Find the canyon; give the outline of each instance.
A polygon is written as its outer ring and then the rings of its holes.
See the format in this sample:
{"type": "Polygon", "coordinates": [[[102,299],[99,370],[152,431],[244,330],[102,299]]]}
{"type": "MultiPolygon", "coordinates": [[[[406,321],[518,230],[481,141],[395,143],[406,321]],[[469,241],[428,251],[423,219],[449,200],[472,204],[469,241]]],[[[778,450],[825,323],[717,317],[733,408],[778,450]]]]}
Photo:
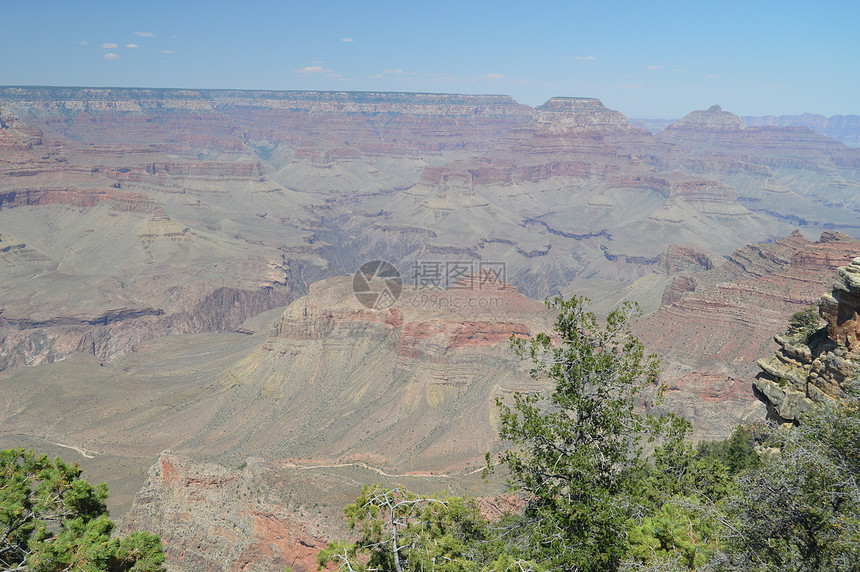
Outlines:
{"type": "Polygon", "coordinates": [[[535,108],[495,95],[0,87],[0,445],[30,447],[80,462],[91,480],[109,482],[114,515],[129,514],[125,526],[157,529],[165,539],[171,569],[266,569],[269,564],[315,569],[314,551],[343,527],[338,512],[365,481],[405,482],[424,491],[446,488],[483,496],[500,485],[478,479],[485,452],[498,449],[496,399],[547,388],[510,349],[508,339],[552,330],[553,316],[539,299],[586,294],[600,315],[627,299],[645,311],[634,332],[662,359],[665,407],[691,419],[697,439],[724,438],[736,424],[765,417],[756,360],[774,353],[791,314],[815,304],[839,270],[860,255],[860,150],[794,123],[751,121],[712,105],[652,133],[595,99],[556,97],[535,108]],[[368,307],[353,294],[355,270],[371,259],[388,261],[402,276],[402,292],[388,307],[368,307]]]}
{"type": "Polygon", "coordinates": [[[761,400],[767,405],[768,417],[782,423],[796,422],[815,405],[840,399],[848,388],[848,382],[860,376],[860,317],[857,312],[860,307],[860,257],[856,257],[848,264],[838,268],[832,291],[823,295],[818,302],[818,313],[826,323],[826,327],[818,328],[794,324],[783,334],[778,334],[773,338],[780,347],[773,356],[758,361],[759,371],[753,388],[761,400]]]}

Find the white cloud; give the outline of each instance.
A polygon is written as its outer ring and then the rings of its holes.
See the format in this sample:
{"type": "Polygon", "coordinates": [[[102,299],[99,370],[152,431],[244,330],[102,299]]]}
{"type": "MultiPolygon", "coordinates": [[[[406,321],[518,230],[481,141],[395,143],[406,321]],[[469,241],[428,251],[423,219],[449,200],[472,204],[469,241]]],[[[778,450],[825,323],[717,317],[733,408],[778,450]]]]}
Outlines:
{"type": "Polygon", "coordinates": [[[687,69],[683,68],[676,68],[671,70],[674,72],[679,73],[683,73],[688,71],[687,69]]]}
{"type": "Polygon", "coordinates": [[[83,46],[87,45],[87,42],[85,41],[81,41],[80,40],[79,45],[83,46]]]}
{"type": "Polygon", "coordinates": [[[720,76],[714,74],[710,74],[705,76],[708,79],[716,79],[720,76]]]}
{"type": "Polygon", "coordinates": [[[126,48],[139,48],[139,45],[132,43],[130,43],[125,45],[126,48]]]}
{"type": "Polygon", "coordinates": [[[166,49],[164,50],[160,50],[160,52],[158,53],[165,54],[171,54],[175,53],[171,50],[166,50],[166,49]]]}
{"type": "Polygon", "coordinates": [[[120,58],[119,54],[114,53],[110,52],[104,55],[104,59],[109,60],[115,60],[120,58]]]}
{"type": "Polygon", "coordinates": [[[663,66],[657,65],[650,65],[645,67],[648,70],[658,70],[663,69],[663,66]]]}
{"type": "Polygon", "coordinates": [[[314,65],[312,66],[307,66],[301,69],[293,70],[293,73],[308,76],[324,75],[326,77],[342,79],[344,77],[340,74],[334,73],[332,69],[324,67],[320,65],[314,65]]]}
{"type": "Polygon", "coordinates": [[[575,61],[594,61],[597,59],[593,56],[589,55],[590,56],[574,56],[570,58],[570,60],[575,61]]]}
{"type": "Polygon", "coordinates": [[[318,65],[313,66],[308,66],[304,68],[297,70],[293,70],[294,73],[305,75],[313,75],[327,73],[332,73],[332,70],[318,65]]]}
{"type": "Polygon", "coordinates": [[[118,45],[114,43],[105,43],[101,44],[101,47],[105,49],[114,49],[118,47],[118,45]]]}
{"type": "Polygon", "coordinates": [[[151,32],[141,32],[137,31],[139,32],[134,32],[134,34],[140,37],[154,37],[154,34],[151,32]]]}
{"type": "Polygon", "coordinates": [[[505,79],[505,75],[500,73],[492,73],[481,77],[491,80],[500,80],[505,79]]]}
{"type": "Polygon", "coordinates": [[[351,43],[354,42],[354,39],[350,37],[346,37],[341,39],[341,42],[347,43],[351,43]]]}

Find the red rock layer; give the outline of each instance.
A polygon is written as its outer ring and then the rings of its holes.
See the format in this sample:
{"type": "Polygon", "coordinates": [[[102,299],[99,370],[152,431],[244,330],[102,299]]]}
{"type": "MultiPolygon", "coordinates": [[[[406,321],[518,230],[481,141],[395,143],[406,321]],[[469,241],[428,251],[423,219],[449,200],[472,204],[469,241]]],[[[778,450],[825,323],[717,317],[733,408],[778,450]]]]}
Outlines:
{"type": "Polygon", "coordinates": [[[125,531],[146,530],[161,535],[168,569],[180,571],[255,571],[282,570],[288,566],[297,572],[317,570],[316,556],[328,543],[316,523],[308,519],[302,519],[282,503],[287,500],[272,492],[262,473],[264,468],[252,465],[242,470],[230,470],[213,464],[192,464],[188,459],[166,452],[150,470],[148,480],[137,496],[123,526],[125,531]]]}
{"type": "Polygon", "coordinates": [[[860,241],[838,233],[823,233],[818,241],[812,243],[796,232],[784,239],[768,244],[751,245],[735,252],[725,264],[713,270],[683,274],[673,279],[664,295],[664,305],[656,312],[642,319],[636,327],[636,333],[661,359],[664,370],[663,378],[669,387],[666,407],[687,415],[694,423],[697,434],[703,437],[722,437],[736,424],[748,418],[761,418],[763,414],[752,392],[752,380],[757,371],[756,360],[773,352],[773,334],[785,330],[789,318],[795,311],[815,305],[822,292],[828,290],[833,274],[860,252],[860,241]]]}

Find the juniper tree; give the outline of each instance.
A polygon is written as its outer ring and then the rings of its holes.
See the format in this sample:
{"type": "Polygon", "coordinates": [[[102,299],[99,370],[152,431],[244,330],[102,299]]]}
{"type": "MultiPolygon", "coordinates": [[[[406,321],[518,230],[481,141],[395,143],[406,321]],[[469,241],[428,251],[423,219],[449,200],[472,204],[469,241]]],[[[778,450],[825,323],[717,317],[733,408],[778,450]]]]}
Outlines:
{"type": "Polygon", "coordinates": [[[631,334],[631,321],[640,315],[637,305],[626,303],[608,315],[603,326],[587,307],[588,299],[575,297],[569,300],[558,298],[546,303],[558,312],[554,334],[540,333],[530,339],[512,341],[518,354],[532,362],[531,375],[554,383],[552,394],[515,394],[512,405],[496,400],[501,412],[500,436],[513,446],[498,457],[509,470],[509,485],[526,500],[521,533],[524,556],[558,569],[581,570],[607,570],[616,569],[626,555],[628,520],[636,503],[627,493],[628,475],[640,462],[644,443],[663,427],[683,433],[683,425],[671,417],[650,415],[640,410],[639,398],[647,398],[645,389],[657,389],[658,365],[657,357],[646,354],[643,344],[631,334]]]}
{"type": "Polygon", "coordinates": [[[109,519],[105,503],[108,493],[104,483],[94,487],[81,477],[81,468],[58,459],[52,460],[23,449],[0,450],[0,569],[9,571],[28,570],[49,572],[56,571],[119,571],[153,572],[162,570],[163,554],[159,537],[145,532],[135,532],[123,538],[113,538],[114,523],[109,519]]]}
{"type": "Polygon", "coordinates": [[[846,392],[838,399],[817,406],[800,417],[798,426],[770,427],[769,445],[779,447],[779,454],[755,470],[742,475],[738,483],[738,493],[730,500],[727,523],[727,551],[713,564],[717,570],[789,570],[808,571],[831,570],[860,570],[860,395],[856,381],[846,383],[846,392]]]}

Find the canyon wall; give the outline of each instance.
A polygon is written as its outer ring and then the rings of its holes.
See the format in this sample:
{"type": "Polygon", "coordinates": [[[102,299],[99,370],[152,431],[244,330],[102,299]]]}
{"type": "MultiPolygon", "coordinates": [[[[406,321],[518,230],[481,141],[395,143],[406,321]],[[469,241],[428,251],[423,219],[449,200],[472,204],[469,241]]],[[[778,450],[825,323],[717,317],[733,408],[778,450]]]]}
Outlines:
{"type": "Polygon", "coordinates": [[[635,330],[649,349],[660,356],[664,382],[668,385],[665,408],[681,413],[691,420],[698,438],[722,438],[740,423],[761,419],[765,414],[752,383],[759,369],[759,358],[774,352],[773,332],[784,330],[790,316],[796,312],[815,305],[839,268],[847,264],[860,253],[860,241],[841,233],[825,232],[814,243],[797,232],[772,243],[751,245],[735,251],[726,262],[712,268],[690,265],[668,281],[660,310],[641,319],[635,330]]]}
{"type": "Polygon", "coordinates": [[[797,422],[802,413],[815,404],[839,398],[845,390],[846,381],[860,379],[860,272],[860,258],[854,258],[849,265],[839,267],[836,272],[836,280],[831,293],[823,295],[818,303],[818,312],[827,325],[821,329],[811,320],[792,325],[785,333],[773,337],[780,348],[774,355],[758,362],[761,371],[754,382],[757,394],[767,407],[769,417],[780,422],[797,422]]]}
{"type": "Polygon", "coordinates": [[[163,450],[236,467],[250,455],[315,464],[360,463],[395,474],[443,472],[457,483],[476,470],[497,436],[495,398],[545,388],[510,351],[507,338],[551,329],[551,318],[537,299],[586,293],[601,314],[623,299],[639,301],[647,311],[636,332],[663,360],[668,406],[690,417],[700,438],[724,437],[736,423],[764,413],[750,386],[757,358],[772,352],[771,337],[794,311],[814,302],[837,269],[859,255],[860,151],[801,127],[755,126],[716,106],[693,113],[655,136],[593,98],[554,98],[533,109],[505,96],[0,87],[0,442],[81,452],[81,462],[117,491],[117,512],[128,510],[132,487],[163,450]],[[385,260],[398,269],[406,287],[391,308],[369,310],[354,298],[349,277],[369,260],[385,260]],[[507,289],[469,292],[457,287],[453,269],[476,271],[495,267],[507,289]]]}

